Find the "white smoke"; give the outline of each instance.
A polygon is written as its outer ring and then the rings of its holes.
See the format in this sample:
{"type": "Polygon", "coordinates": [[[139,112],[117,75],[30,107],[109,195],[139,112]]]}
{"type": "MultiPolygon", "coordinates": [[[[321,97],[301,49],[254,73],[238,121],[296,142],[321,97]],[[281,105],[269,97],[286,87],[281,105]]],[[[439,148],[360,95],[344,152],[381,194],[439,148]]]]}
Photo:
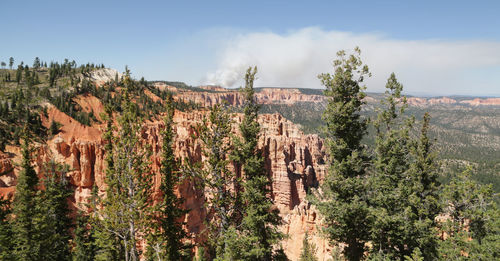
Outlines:
{"type": "Polygon", "coordinates": [[[316,75],[332,71],[332,62],[336,56],[336,52],[341,49],[352,50],[356,45],[361,48],[363,61],[369,66],[373,76],[367,83],[369,91],[382,91],[389,73],[394,72],[405,86],[406,92],[421,93],[453,93],[458,94],[474,92],[478,94],[492,92],[500,93],[496,87],[500,85],[500,73],[485,75],[480,72],[484,69],[500,68],[500,43],[483,41],[405,40],[392,39],[380,34],[358,34],[335,31],[326,31],[313,26],[284,34],[278,34],[271,32],[258,32],[242,34],[228,41],[219,52],[216,71],[207,74],[204,83],[231,87],[241,86],[246,67],[256,65],[259,70],[256,86],[302,87],[307,88],[322,88],[316,75]],[[478,76],[481,81],[475,81],[478,76]]]}

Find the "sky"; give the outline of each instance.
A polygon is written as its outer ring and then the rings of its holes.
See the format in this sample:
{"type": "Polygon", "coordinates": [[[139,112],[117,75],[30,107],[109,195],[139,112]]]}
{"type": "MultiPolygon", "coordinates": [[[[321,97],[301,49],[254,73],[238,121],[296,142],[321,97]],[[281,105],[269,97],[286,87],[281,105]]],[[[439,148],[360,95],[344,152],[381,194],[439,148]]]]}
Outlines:
{"type": "Polygon", "coordinates": [[[116,1],[23,1],[5,0],[0,3],[0,16],[3,22],[0,44],[0,61],[7,62],[9,57],[31,64],[35,56],[45,61],[62,61],[65,57],[80,63],[94,62],[123,71],[127,64],[135,77],[150,80],[182,81],[192,85],[212,84],[227,87],[240,87],[246,67],[256,65],[259,71],[256,86],[283,87],[322,88],[317,74],[332,72],[332,64],[338,50],[345,49],[348,53],[358,46],[362,49],[362,59],[370,68],[373,76],[366,81],[367,91],[382,92],[388,75],[393,71],[403,84],[405,93],[419,95],[457,95],[500,96],[500,1],[322,1],[264,0],[242,1],[130,1],[126,0],[116,1]]]}

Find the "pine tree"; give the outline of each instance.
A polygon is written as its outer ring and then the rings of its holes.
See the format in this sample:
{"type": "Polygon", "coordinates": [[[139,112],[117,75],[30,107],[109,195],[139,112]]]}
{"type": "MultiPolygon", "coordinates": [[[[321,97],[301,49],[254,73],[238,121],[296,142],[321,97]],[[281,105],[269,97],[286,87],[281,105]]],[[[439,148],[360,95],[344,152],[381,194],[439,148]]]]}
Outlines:
{"type": "Polygon", "coordinates": [[[55,135],[59,132],[60,125],[57,121],[53,120],[52,121],[49,128],[50,132],[50,134],[55,135]]]}
{"type": "Polygon", "coordinates": [[[50,160],[45,167],[45,176],[43,180],[43,184],[44,190],[39,191],[37,198],[36,211],[37,213],[34,219],[34,225],[36,232],[33,238],[37,253],[37,259],[42,260],[71,260],[70,249],[70,241],[71,237],[70,230],[73,226],[70,216],[70,210],[68,204],[68,199],[73,193],[68,187],[69,183],[66,179],[67,168],[50,160]]]}
{"type": "Polygon", "coordinates": [[[19,65],[17,70],[16,71],[16,82],[19,83],[20,83],[22,79],[22,75],[23,69],[22,65],[19,65]]]}
{"type": "Polygon", "coordinates": [[[437,242],[434,220],[440,211],[438,193],[439,189],[438,174],[438,167],[435,161],[435,156],[431,148],[431,143],[427,135],[429,124],[429,115],[425,114],[419,139],[413,138],[411,134],[414,121],[413,117],[405,116],[406,98],[401,95],[403,85],[398,82],[394,73],[389,77],[386,87],[386,99],[381,102],[388,108],[380,112],[375,123],[376,134],[375,143],[374,171],[371,180],[370,204],[372,208],[374,220],[372,228],[372,254],[371,259],[382,258],[396,259],[400,260],[413,255],[418,248],[419,254],[428,259],[435,259],[437,242]]]}
{"type": "Polygon", "coordinates": [[[15,260],[13,254],[13,249],[14,245],[12,241],[13,241],[12,227],[10,222],[11,216],[11,204],[10,199],[6,198],[0,198],[0,260],[15,260]]]}
{"type": "Polygon", "coordinates": [[[439,255],[442,260],[498,260],[500,256],[500,212],[497,205],[494,201],[494,196],[491,185],[482,185],[472,180],[471,177],[472,170],[469,166],[469,168],[452,179],[449,184],[445,186],[443,193],[443,197],[445,205],[446,220],[441,223],[441,230],[444,235],[444,240],[440,241],[439,251],[439,255]]]}
{"type": "Polygon", "coordinates": [[[74,237],[73,241],[74,245],[72,253],[73,261],[91,261],[96,260],[97,248],[94,229],[92,225],[90,217],[83,213],[79,212],[76,218],[76,227],[74,233],[74,237]]]}
{"type": "Polygon", "coordinates": [[[183,228],[183,223],[181,220],[187,212],[182,208],[183,200],[175,195],[175,188],[179,181],[179,166],[174,154],[173,145],[174,140],[173,121],[174,112],[175,112],[172,95],[168,94],[166,101],[166,115],[164,119],[165,128],[162,132],[163,141],[162,148],[162,158],[160,172],[162,181],[160,186],[161,200],[155,207],[152,218],[153,224],[148,241],[148,258],[154,260],[190,260],[190,255],[189,246],[182,241],[186,239],[187,234],[183,228]]]}
{"type": "Polygon", "coordinates": [[[422,253],[418,247],[414,249],[411,256],[405,256],[405,261],[423,261],[425,260],[422,253]]]}
{"type": "Polygon", "coordinates": [[[376,132],[375,145],[374,172],[371,178],[371,190],[370,201],[373,208],[374,223],[371,230],[373,246],[372,252],[391,259],[402,259],[404,255],[410,255],[412,251],[405,249],[407,231],[405,230],[408,223],[407,202],[404,202],[408,195],[406,187],[409,183],[406,178],[410,162],[410,131],[412,127],[412,119],[407,119],[403,114],[407,106],[405,98],[400,95],[403,87],[397,80],[393,72],[386,83],[386,97],[381,104],[388,107],[379,113],[375,125],[376,132]]]}
{"type": "Polygon", "coordinates": [[[226,249],[228,248],[226,237],[231,236],[230,229],[234,223],[232,218],[235,208],[235,195],[231,188],[234,183],[234,175],[228,169],[229,160],[228,158],[231,148],[230,136],[231,132],[231,122],[230,115],[221,104],[216,104],[212,108],[208,117],[203,119],[203,124],[199,126],[200,132],[200,138],[204,146],[202,153],[208,159],[203,162],[204,166],[199,170],[199,175],[206,195],[208,195],[206,204],[209,211],[206,224],[207,228],[205,232],[207,236],[206,248],[208,256],[222,258],[226,249]]]}
{"type": "Polygon", "coordinates": [[[299,261],[318,261],[318,259],[316,256],[316,251],[317,251],[316,247],[314,243],[309,242],[309,236],[307,232],[306,233],[303,240],[303,245],[301,254],[299,258],[299,261]]]}
{"type": "Polygon", "coordinates": [[[14,255],[17,260],[37,260],[37,255],[35,240],[36,232],[33,219],[36,215],[36,194],[38,182],[38,177],[30,162],[30,151],[28,143],[26,139],[22,148],[22,157],[23,155],[21,166],[22,170],[19,174],[12,209],[15,217],[12,222],[12,226],[14,245],[14,255]]]}
{"type": "Polygon", "coordinates": [[[106,146],[107,159],[106,180],[107,187],[105,196],[99,203],[95,213],[99,222],[98,226],[101,231],[97,234],[100,245],[105,251],[99,254],[98,258],[108,259],[116,258],[135,261],[139,259],[140,254],[137,247],[140,234],[145,232],[149,222],[145,217],[149,217],[148,208],[151,197],[151,177],[149,165],[150,150],[141,145],[140,131],[141,129],[138,106],[132,102],[127,90],[134,84],[127,73],[124,80],[125,87],[122,104],[123,112],[118,119],[119,128],[115,137],[110,123],[108,123],[108,130],[103,138],[109,142],[106,146]],[[115,237],[119,239],[124,250],[124,257],[116,256],[120,252],[120,248],[113,243],[115,237]]]}
{"type": "Polygon", "coordinates": [[[359,59],[360,51],[357,47],[354,54],[347,56],[344,50],[337,52],[338,59],[334,61],[334,74],[321,74],[319,77],[326,88],[325,95],[328,99],[327,107],[322,117],[326,124],[326,130],[325,135],[330,157],[330,166],[329,171],[314,201],[324,218],[326,227],[324,231],[333,245],[339,242],[346,244],[342,254],[349,260],[359,260],[363,258],[365,249],[365,243],[369,240],[370,224],[370,213],[368,203],[366,181],[366,175],[369,159],[366,152],[366,148],[361,142],[366,133],[367,124],[360,114],[364,101],[365,94],[361,85],[365,77],[369,75],[368,67],[359,59]]]}
{"type": "Polygon", "coordinates": [[[40,68],[40,61],[39,57],[36,57],[34,60],[33,64],[33,68],[36,70],[40,68]]]}
{"type": "Polygon", "coordinates": [[[242,89],[245,99],[244,108],[243,107],[244,115],[240,128],[242,139],[235,139],[235,149],[232,155],[232,160],[241,166],[244,174],[243,191],[241,195],[243,208],[243,217],[239,229],[239,234],[227,243],[232,246],[231,254],[226,254],[227,259],[236,258],[230,255],[236,254],[241,260],[273,260],[273,250],[283,237],[282,233],[278,230],[277,226],[281,224],[282,220],[277,209],[273,209],[273,202],[270,196],[271,192],[270,190],[271,184],[264,165],[264,159],[262,155],[262,151],[258,148],[258,142],[260,130],[260,126],[257,119],[260,106],[256,103],[254,95],[254,82],[257,71],[256,67],[253,68],[249,67],[246,73],[245,80],[245,88],[242,89]]]}
{"type": "Polygon", "coordinates": [[[433,151],[432,144],[428,136],[428,132],[430,125],[430,114],[424,113],[423,121],[419,139],[412,145],[411,150],[412,161],[410,164],[407,178],[409,181],[404,184],[408,190],[407,194],[408,206],[408,216],[412,222],[406,222],[408,235],[406,239],[407,248],[419,253],[412,253],[413,258],[421,257],[427,260],[435,259],[437,256],[437,237],[435,232],[436,224],[436,217],[442,212],[440,200],[441,186],[438,180],[440,172],[436,159],[436,153],[433,151]]]}

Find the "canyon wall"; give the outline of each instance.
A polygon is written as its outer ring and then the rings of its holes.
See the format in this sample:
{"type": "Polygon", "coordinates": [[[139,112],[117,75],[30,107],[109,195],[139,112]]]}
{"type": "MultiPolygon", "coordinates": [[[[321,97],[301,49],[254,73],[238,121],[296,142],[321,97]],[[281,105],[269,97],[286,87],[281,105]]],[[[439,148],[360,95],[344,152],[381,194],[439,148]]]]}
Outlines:
{"type": "MultiPolygon", "coordinates": [[[[244,98],[239,92],[233,89],[227,89],[217,86],[201,86],[199,90],[194,92],[188,91],[161,83],[156,83],[156,87],[162,90],[168,90],[174,92],[179,99],[190,100],[198,103],[203,106],[210,106],[224,101],[231,105],[236,106],[242,105],[244,98]]],[[[261,88],[255,93],[256,101],[261,104],[293,104],[299,102],[326,102],[327,98],[323,95],[311,94],[302,93],[299,89],[287,88],[261,88]]],[[[456,99],[444,97],[407,97],[407,101],[410,106],[423,107],[437,105],[448,105],[452,104],[457,105],[482,106],[500,106],[500,98],[482,98],[460,99],[456,99]]],[[[380,101],[369,94],[364,100],[368,103],[379,103],[380,101]]]]}
{"type": "MultiPolygon", "coordinates": [[[[262,128],[262,134],[259,140],[259,146],[262,150],[269,176],[272,180],[272,195],[284,221],[281,229],[289,236],[283,243],[286,252],[291,260],[297,260],[302,246],[302,240],[306,229],[318,247],[318,255],[323,259],[327,257],[330,250],[326,241],[317,235],[318,215],[305,198],[307,190],[318,185],[326,173],[324,141],[316,135],[304,135],[299,128],[278,114],[265,114],[258,117],[262,128]]],[[[39,175],[43,176],[42,165],[51,159],[69,165],[70,171],[67,175],[76,193],[71,200],[73,209],[82,209],[89,198],[94,183],[103,194],[105,187],[105,157],[104,144],[101,137],[105,126],[97,124],[89,127],[81,124],[51,105],[46,103],[48,117],[43,117],[43,124],[48,127],[53,120],[62,124],[59,133],[43,144],[37,144],[34,155],[34,165],[39,175]]],[[[174,144],[175,155],[179,158],[188,158],[194,161],[203,160],[202,150],[199,141],[193,139],[196,124],[200,124],[207,111],[176,112],[174,119],[176,136],[174,144]]],[[[187,230],[195,236],[194,241],[203,240],[196,236],[204,227],[203,221],[205,217],[204,194],[188,179],[179,188],[179,193],[185,200],[185,207],[191,210],[186,216],[187,230]]],[[[0,178],[0,193],[4,196],[13,196],[17,177],[20,170],[16,164],[21,161],[19,147],[7,146],[6,152],[0,154],[0,171],[7,173],[0,178]]],[[[159,171],[162,139],[160,132],[163,127],[163,121],[149,121],[144,124],[142,135],[144,142],[150,144],[153,153],[151,166],[155,176],[153,185],[157,190],[160,180],[159,171]]],[[[97,114],[102,105],[99,100],[91,96],[77,97],[76,101],[86,110],[94,110],[97,114]]],[[[236,114],[233,118],[233,130],[237,134],[237,124],[242,121],[241,115],[236,114]]]]}
{"type": "MultiPolygon", "coordinates": [[[[216,86],[201,86],[199,91],[188,91],[161,83],[156,83],[155,87],[161,90],[167,90],[175,93],[175,98],[187,101],[192,101],[206,107],[212,106],[221,102],[225,102],[233,106],[239,106],[243,104],[244,100],[244,96],[236,90],[227,89],[216,86]]],[[[272,88],[263,88],[258,90],[255,94],[256,101],[260,104],[293,104],[297,102],[322,102],[326,101],[326,97],[322,95],[311,95],[302,93],[300,90],[296,89],[272,88]]]]}

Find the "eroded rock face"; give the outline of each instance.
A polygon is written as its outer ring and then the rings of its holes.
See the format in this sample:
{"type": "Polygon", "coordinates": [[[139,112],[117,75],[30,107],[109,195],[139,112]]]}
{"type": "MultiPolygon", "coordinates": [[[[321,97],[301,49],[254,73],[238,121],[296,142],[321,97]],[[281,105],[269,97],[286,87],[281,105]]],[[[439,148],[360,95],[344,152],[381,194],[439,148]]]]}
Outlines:
{"type": "MultiPolygon", "coordinates": [[[[324,163],[325,153],[323,141],[316,135],[305,135],[293,124],[278,114],[259,115],[259,121],[262,127],[262,133],[259,140],[259,145],[262,149],[269,175],[272,180],[272,196],[284,219],[283,232],[290,232],[290,238],[284,242],[285,251],[293,261],[297,259],[300,252],[304,231],[310,230],[311,237],[315,238],[317,214],[315,210],[311,210],[305,200],[306,190],[317,185],[325,177],[326,169],[324,163]]],[[[44,144],[39,145],[35,161],[36,170],[42,175],[40,166],[51,159],[70,166],[69,181],[75,188],[73,203],[75,208],[85,209],[82,203],[88,203],[94,183],[102,193],[105,189],[105,162],[104,143],[101,137],[103,126],[84,127],[53,107],[49,107],[49,118],[44,119],[44,124],[49,124],[53,120],[64,123],[60,133],[44,144]],[[81,130],[82,138],[78,132],[70,132],[74,130],[81,130]]],[[[202,151],[200,143],[193,139],[194,127],[201,122],[206,112],[198,111],[187,113],[177,111],[174,118],[176,136],[174,144],[174,150],[177,157],[198,161],[202,160],[202,151]]],[[[191,181],[187,181],[178,188],[178,192],[185,200],[185,207],[191,210],[186,217],[187,229],[195,235],[195,241],[202,240],[196,236],[204,227],[203,221],[206,214],[204,203],[205,199],[203,193],[191,181]]],[[[141,135],[145,143],[149,144],[152,151],[151,166],[154,176],[154,188],[159,189],[160,176],[159,176],[161,145],[163,141],[160,133],[163,127],[163,121],[145,122],[141,135]]],[[[19,170],[14,168],[9,176],[5,176],[0,179],[0,194],[12,193],[19,170]]],[[[0,154],[0,171],[11,169],[14,161],[20,161],[20,152],[12,149],[10,154],[4,153],[0,154]]],[[[237,133],[237,125],[242,119],[242,115],[235,115],[233,129],[237,133]]],[[[322,241],[317,241],[318,246],[327,244],[322,241]]],[[[321,253],[328,253],[326,246],[321,253]]]]}
{"type": "MultiPolygon", "coordinates": [[[[201,89],[206,90],[197,92],[183,91],[175,87],[159,83],[154,85],[161,90],[167,90],[175,92],[175,98],[197,103],[205,107],[214,105],[220,103],[225,102],[233,106],[239,106],[243,104],[244,100],[244,96],[239,92],[235,90],[226,89],[216,86],[202,86],[201,89]]],[[[321,95],[311,95],[305,94],[296,89],[270,88],[264,88],[255,93],[256,101],[261,104],[293,104],[297,102],[322,102],[326,101],[326,97],[321,95]]]]}
{"type": "Polygon", "coordinates": [[[282,214],[283,219],[285,223],[282,227],[282,231],[290,237],[282,242],[282,243],[288,257],[292,260],[298,260],[301,254],[303,241],[306,233],[308,234],[310,242],[315,244],[316,248],[316,255],[320,261],[332,260],[332,247],[328,242],[328,240],[321,236],[319,232],[321,222],[319,219],[319,215],[317,209],[312,205],[306,202],[302,202],[292,210],[290,213],[282,214]]]}
{"type": "Polygon", "coordinates": [[[266,167],[272,179],[274,200],[281,212],[286,212],[293,209],[301,203],[305,199],[306,191],[312,187],[317,187],[319,183],[324,177],[326,173],[326,168],[324,164],[325,154],[323,142],[317,135],[304,135],[295,125],[278,114],[266,115],[259,116],[259,121],[262,127],[262,134],[259,140],[259,145],[263,150],[266,161],[266,167]]]}
{"type": "Polygon", "coordinates": [[[0,187],[7,187],[14,186],[16,178],[14,174],[14,168],[9,155],[0,151],[0,187]]]}

